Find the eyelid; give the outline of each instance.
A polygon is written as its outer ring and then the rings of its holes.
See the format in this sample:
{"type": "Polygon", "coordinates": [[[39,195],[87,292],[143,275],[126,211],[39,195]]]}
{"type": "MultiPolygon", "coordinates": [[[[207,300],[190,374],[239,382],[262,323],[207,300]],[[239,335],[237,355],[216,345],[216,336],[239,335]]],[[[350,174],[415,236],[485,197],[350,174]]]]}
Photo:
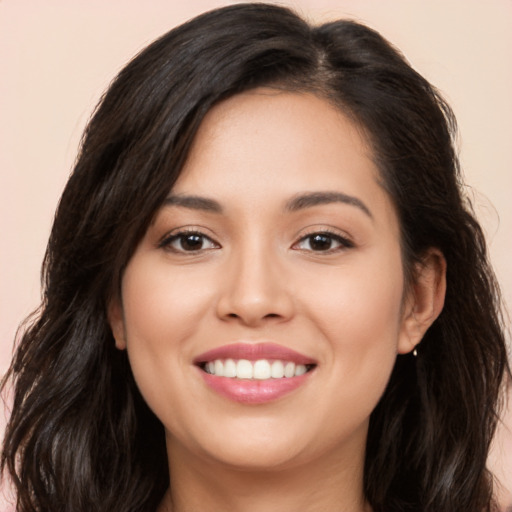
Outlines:
{"type": "Polygon", "coordinates": [[[316,251],[304,249],[295,249],[298,250],[302,250],[306,252],[312,252],[320,254],[331,254],[337,252],[341,252],[355,247],[355,244],[350,236],[341,231],[330,227],[315,226],[310,228],[305,232],[301,233],[297,241],[292,245],[292,249],[305,240],[315,235],[325,235],[331,238],[340,244],[339,247],[334,248],[323,251],[316,251]]]}
{"type": "MultiPolygon", "coordinates": [[[[355,247],[355,244],[350,236],[341,230],[330,227],[322,226],[310,226],[300,233],[296,241],[292,245],[292,249],[322,254],[329,254],[346,250],[355,247]],[[338,244],[337,247],[324,250],[302,249],[297,246],[314,235],[323,235],[328,237],[338,244]]],[[[196,226],[180,226],[166,233],[157,243],[157,248],[168,250],[175,253],[192,255],[202,253],[214,249],[221,248],[221,245],[210,235],[205,233],[205,228],[196,226]],[[188,251],[183,249],[179,249],[171,246],[172,242],[178,240],[181,236],[196,235],[210,242],[213,247],[202,248],[188,251]]]]}
{"type": "Polygon", "coordinates": [[[188,226],[186,227],[178,227],[166,233],[158,242],[157,247],[174,253],[191,255],[205,252],[216,248],[220,248],[221,246],[213,237],[204,233],[203,228],[192,226],[188,226]],[[181,250],[171,247],[171,243],[179,239],[179,237],[188,235],[196,235],[211,242],[215,247],[197,249],[197,251],[189,251],[181,250]]]}

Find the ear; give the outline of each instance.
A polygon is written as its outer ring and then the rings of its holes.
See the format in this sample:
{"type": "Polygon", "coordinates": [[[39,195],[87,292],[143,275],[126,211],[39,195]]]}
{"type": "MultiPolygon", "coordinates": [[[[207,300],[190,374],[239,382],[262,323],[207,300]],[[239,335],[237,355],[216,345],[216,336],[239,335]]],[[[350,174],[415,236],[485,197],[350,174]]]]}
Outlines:
{"type": "Polygon", "coordinates": [[[122,350],[126,349],[126,338],[124,321],[123,310],[122,305],[120,299],[116,298],[110,301],[108,306],[107,313],[108,320],[113,336],[115,340],[115,344],[117,349],[122,350]]]}
{"type": "Polygon", "coordinates": [[[398,346],[398,353],[403,354],[411,352],[419,344],[425,333],[439,315],[443,309],[446,290],[446,261],[443,254],[438,249],[430,248],[426,252],[420,262],[416,264],[413,270],[413,281],[410,285],[404,302],[404,306],[401,329],[398,346]]]}

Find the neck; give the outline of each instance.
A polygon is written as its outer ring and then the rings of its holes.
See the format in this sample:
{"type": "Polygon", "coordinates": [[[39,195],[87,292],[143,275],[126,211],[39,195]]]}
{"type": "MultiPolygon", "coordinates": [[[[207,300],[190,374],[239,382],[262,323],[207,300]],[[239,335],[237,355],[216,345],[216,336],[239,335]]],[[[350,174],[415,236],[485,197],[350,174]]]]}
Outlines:
{"type": "Polygon", "coordinates": [[[173,447],[174,456],[170,460],[171,484],[158,512],[224,512],[228,510],[232,512],[284,512],[301,510],[303,512],[370,512],[370,507],[365,501],[362,487],[363,477],[363,451],[356,455],[357,460],[350,456],[340,459],[339,454],[329,455],[320,462],[312,462],[302,466],[260,470],[243,470],[203,459],[196,459],[188,453],[186,457],[179,456],[173,447]]]}

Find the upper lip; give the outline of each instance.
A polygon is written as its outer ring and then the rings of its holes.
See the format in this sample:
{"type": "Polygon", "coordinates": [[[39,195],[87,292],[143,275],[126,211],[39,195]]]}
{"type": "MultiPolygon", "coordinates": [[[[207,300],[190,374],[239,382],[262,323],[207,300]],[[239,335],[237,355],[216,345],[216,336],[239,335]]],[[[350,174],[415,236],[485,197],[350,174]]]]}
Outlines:
{"type": "Polygon", "coordinates": [[[262,359],[289,361],[298,364],[310,365],[317,364],[315,360],[309,357],[287,347],[278,344],[265,342],[267,343],[236,343],[224,345],[213,349],[203,353],[194,358],[194,364],[200,364],[220,359],[232,359],[236,360],[243,359],[254,361],[262,359]]]}

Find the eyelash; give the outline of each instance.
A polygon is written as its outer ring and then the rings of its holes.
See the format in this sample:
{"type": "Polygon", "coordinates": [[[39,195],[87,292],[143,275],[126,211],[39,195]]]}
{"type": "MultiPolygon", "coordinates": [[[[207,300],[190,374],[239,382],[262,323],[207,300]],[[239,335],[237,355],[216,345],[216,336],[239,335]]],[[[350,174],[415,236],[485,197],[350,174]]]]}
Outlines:
{"type": "Polygon", "coordinates": [[[315,237],[322,237],[331,241],[331,245],[333,242],[338,244],[338,246],[334,248],[330,247],[324,250],[319,250],[315,251],[312,249],[298,249],[307,252],[330,254],[340,252],[354,247],[354,243],[346,237],[328,229],[324,229],[319,231],[315,230],[301,237],[292,247],[296,247],[301,243],[308,240],[311,248],[311,240],[315,237]]]}
{"type": "MultiPolygon", "coordinates": [[[[167,236],[158,244],[158,247],[176,253],[187,254],[196,254],[221,247],[219,244],[203,233],[197,230],[189,229],[191,230],[182,230],[167,236]],[[202,245],[197,249],[186,250],[188,249],[174,247],[173,244],[177,242],[181,245],[187,238],[196,237],[202,245]],[[203,246],[206,240],[210,243],[212,247],[204,248],[203,246]]],[[[300,250],[306,252],[331,254],[355,247],[353,242],[338,233],[326,229],[319,231],[313,231],[301,237],[297,242],[292,245],[292,249],[300,250]],[[334,243],[338,244],[337,247],[318,250],[314,250],[311,245],[313,237],[322,238],[324,241],[316,240],[323,244],[326,240],[331,246],[334,243]],[[309,249],[298,248],[298,246],[309,239],[309,249]]]]}
{"type": "Polygon", "coordinates": [[[167,236],[159,243],[158,247],[177,253],[189,253],[191,254],[198,253],[203,250],[210,250],[216,248],[220,248],[220,245],[214,241],[209,237],[203,233],[197,230],[192,229],[188,230],[182,230],[176,233],[171,234],[167,236]],[[215,247],[210,247],[206,249],[202,247],[198,249],[194,250],[187,250],[182,248],[180,249],[175,247],[174,248],[172,244],[176,242],[183,242],[187,237],[191,237],[193,236],[199,238],[203,241],[207,240],[215,247]]]}

